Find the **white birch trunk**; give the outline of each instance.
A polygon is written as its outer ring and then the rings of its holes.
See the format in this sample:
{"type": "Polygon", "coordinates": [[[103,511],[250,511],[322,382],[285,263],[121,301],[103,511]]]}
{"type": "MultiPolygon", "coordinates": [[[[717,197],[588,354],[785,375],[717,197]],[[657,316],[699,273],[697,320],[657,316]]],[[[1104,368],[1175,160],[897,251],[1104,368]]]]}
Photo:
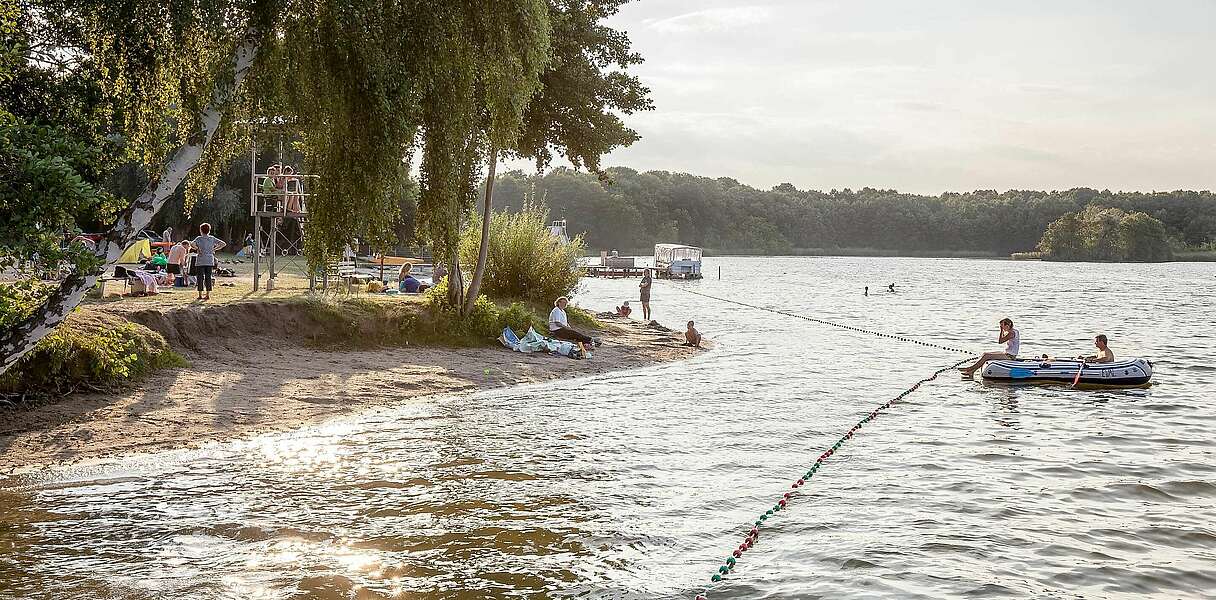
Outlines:
{"type": "Polygon", "coordinates": [[[42,305],[31,315],[0,335],[0,373],[5,372],[41,340],[55,330],[95,284],[100,275],[113,266],[136,235],[150,224],[152,219],[199,161],[220,124],[227,105],[247,75],[259,50],[260,36],[251,30],[237,47],[234,56],[234,71],[232,80],[218,83],[211,102],[201,113],[202,129],[175,150],[159,177],[150,182],[146,190],[119,214],[113,227],[98,244],[97,253],[106,257],[101,270],[85,273],[77,271],[68,276],[42,305]]]}

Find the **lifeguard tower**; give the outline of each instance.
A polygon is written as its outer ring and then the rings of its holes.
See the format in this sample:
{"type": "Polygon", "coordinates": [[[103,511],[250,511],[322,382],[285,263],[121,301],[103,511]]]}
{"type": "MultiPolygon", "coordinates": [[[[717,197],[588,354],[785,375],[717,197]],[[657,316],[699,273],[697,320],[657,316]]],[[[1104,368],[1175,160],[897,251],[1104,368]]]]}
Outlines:
{"type": "MultiPolygon", "coordinates": [[[[250,213],[254,220],[253,247],[253,290],[259,290],[261,276],[264,270],[268,276],[265,289],[275,290],[275,279],[284,267],[290,267],[308,277],[310,289],[315,288],[315,277],[303,259],[303,246],[307,217],[307,201],[311,194],[307,191],[318,176],[294,172],[284,173],[291,166],[277,163],[259,174],[257,167],[258,144],[255,135],[251,141],[250,160],[250,213]],[[287,235],[296,231],[299,235],[287,235]]],[[[277,156],[280,160],[284,156],[282,140],[279,140],[277,156]]]]}

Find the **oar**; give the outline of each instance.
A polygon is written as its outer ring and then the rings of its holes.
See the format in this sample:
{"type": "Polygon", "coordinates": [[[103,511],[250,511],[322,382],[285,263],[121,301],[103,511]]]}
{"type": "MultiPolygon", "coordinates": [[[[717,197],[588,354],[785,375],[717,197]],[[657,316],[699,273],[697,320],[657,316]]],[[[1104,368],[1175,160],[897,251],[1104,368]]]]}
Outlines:
{"type": "Polygon", "coordinates": [[[1078,384],[1081,377],[1082,371],[1086,364],[1084,359],[1080,359],[1080,365],[1076,374],[1073,382],[1071,387],[1075,389],[1078,384]]]}

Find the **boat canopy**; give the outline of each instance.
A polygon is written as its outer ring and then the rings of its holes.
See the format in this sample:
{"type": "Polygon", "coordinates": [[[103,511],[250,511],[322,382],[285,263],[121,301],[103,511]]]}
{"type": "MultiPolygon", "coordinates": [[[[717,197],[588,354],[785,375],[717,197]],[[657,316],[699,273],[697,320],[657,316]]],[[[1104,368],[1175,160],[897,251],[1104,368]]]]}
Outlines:
{"type": "Polygon", "coordinates": [[[689,261],[700,262],[702,258],[703,250],[698,247],[676,244],[659,243],[655,245],[654,253],[654,257],[656,264],[670,264],[679,261],[685,260],[689,261]]]}

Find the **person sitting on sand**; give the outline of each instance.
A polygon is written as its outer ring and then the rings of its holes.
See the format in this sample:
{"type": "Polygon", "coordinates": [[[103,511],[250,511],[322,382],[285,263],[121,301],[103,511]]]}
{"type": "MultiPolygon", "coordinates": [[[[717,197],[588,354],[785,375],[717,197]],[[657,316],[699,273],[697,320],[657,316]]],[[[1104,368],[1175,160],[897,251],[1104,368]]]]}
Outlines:
{"type": "Polygon", "coordinates": [[[1094,338],[1094,344],[1098,349],[1097,354],[1086,356],[1078,356],[1077,359],[1089,363],[1109,363],[1114,362],[1115,358],[1113,351],[1109,348],[1107,335],[1099,334],[1094,338]]]}
{"type": "Polygon", "coordinates": [[[994,360],[1015,359],[1020,349],[1020,332],[1014,328],[1012,320],[1004,317],[1000,322],[1000,332],[997,343],[1006,343],[1004,352],[988,352],[983,354],[977,362],[960,370],[965,376],[971,376],[988,362],[994,360]]]}
{"type": "Polygon", "coordinates": [[[408,263],[402,265],[399,271],[399,291],[403,293],[415,294],[425,290],[428,287],[412,276],[412,266],[408,263]]]}
{"type": "Polygon", "coordinates": [[[621,306],[617,307],[616,311],[618,316],[627,317],[631,316],[631,309],[629,301],[624,301],[621,306]]]}
{"type": "Polygon", "coordinates": [[[685,333],[686,342],[685,345],[699,348],[701,345],[702,335],[695,327],[694,321],[689,321],[687,324],[687,329],[685,333]]]}
{"type": "Polygon", "coordinates": [[[895,285],[894,283],[890,283],[888,287],[888,291],[892,293],[896,292],[895,285]]]}
{"type": "Polygon", "coordinates": [[[548,326],[551,337],[565,340],[582,344],[594,344],[594,339],[582,333],[570,328],[565,310],[568,303],[567,297],[561,296],[554,303],[554,307],[550,313],[548,321],[548,326]]]}

